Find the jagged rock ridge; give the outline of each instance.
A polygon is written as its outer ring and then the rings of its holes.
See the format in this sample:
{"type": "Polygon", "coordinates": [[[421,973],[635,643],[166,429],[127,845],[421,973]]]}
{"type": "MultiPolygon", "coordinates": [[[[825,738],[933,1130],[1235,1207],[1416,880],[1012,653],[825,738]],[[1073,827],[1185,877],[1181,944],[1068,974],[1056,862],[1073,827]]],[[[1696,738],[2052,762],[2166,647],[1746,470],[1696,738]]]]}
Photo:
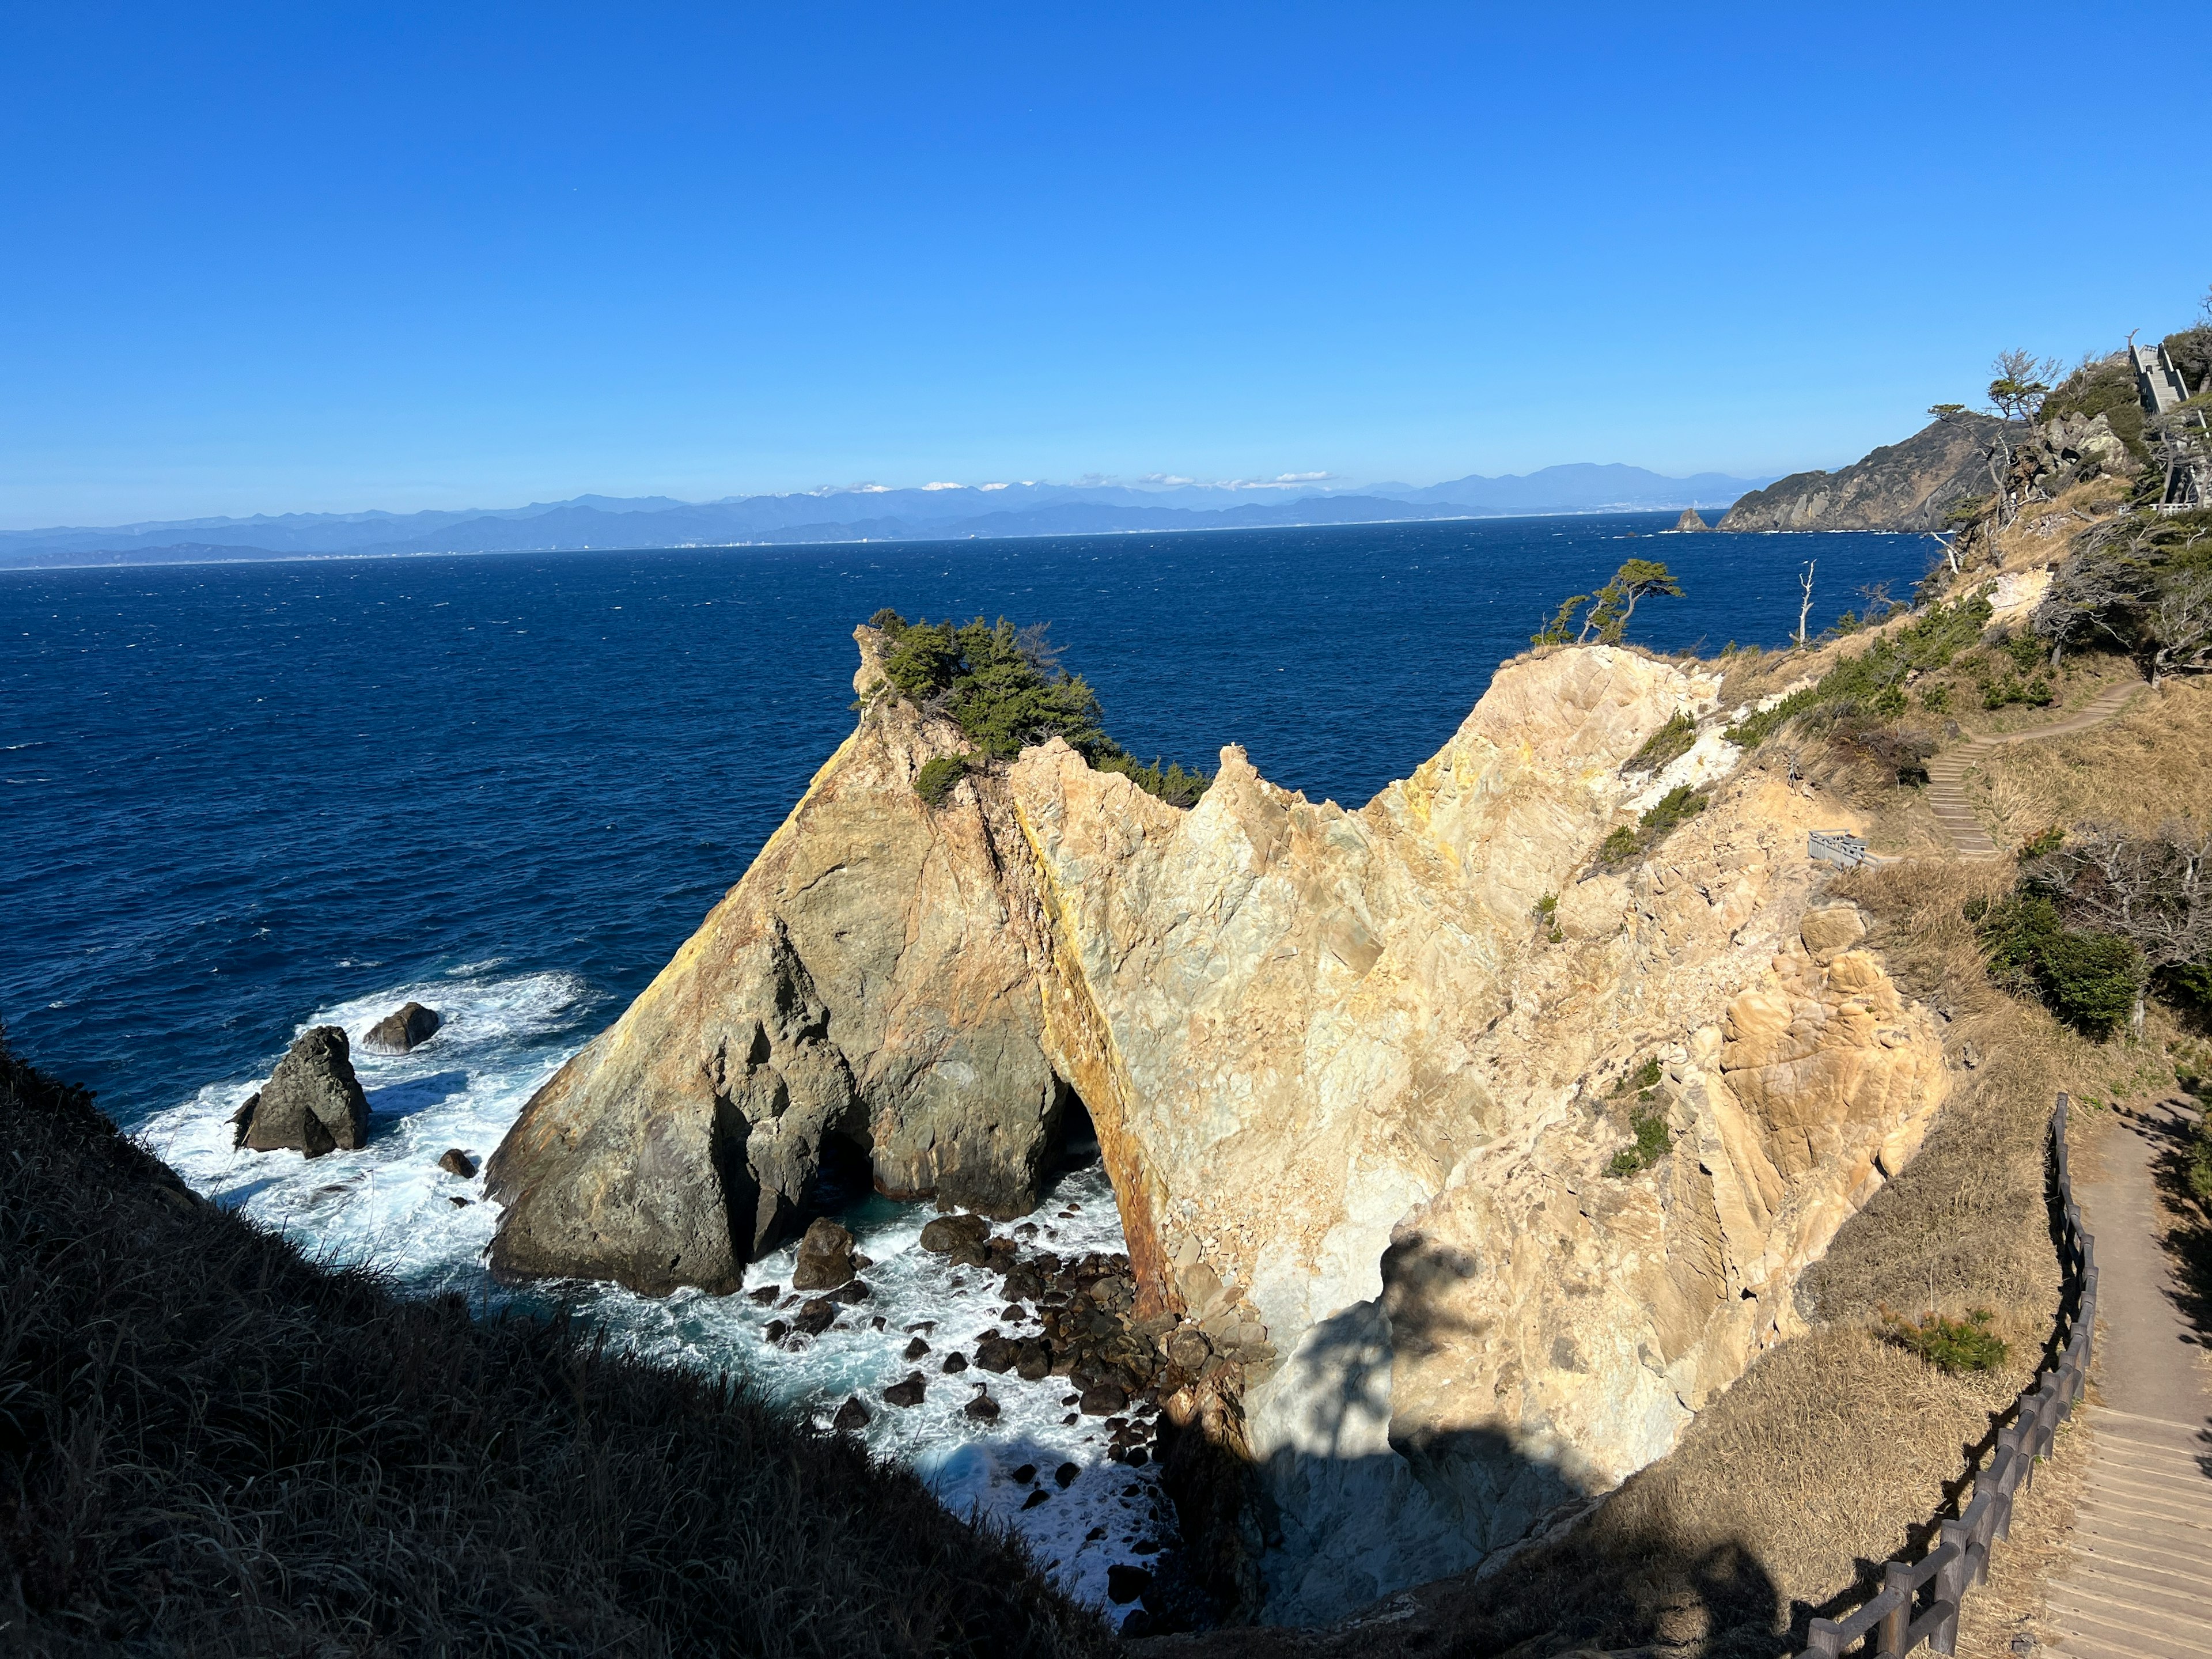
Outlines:
{"type": "Polygon", "coordinates": [[[1790,1292],[1847,1216],[1909,1158],[1944,1091],[1940,1042],[1856,941],[1853,912],[1819,903],[1804,833],[1838,819],[1783,778],[1736,772],[1711,675],[1617,648],[1565,649],[1507,665],[1446,749],[1357,811],[1276,789],[1234,749],[1194,809],[1171,808],[1054,742],[923,808],[910,779],[958,732],[880,695],[879,638],[860,630],[862,720],[745,878],[632,1008],[534,1098],[492,1163],[493,1192],[508,1202],[494,1259],[505,1271],[610,1273],[645,1287],[734,1285],[745,1255],[783,1226],[826,1136],[866,1145],[882,1186],[1006,1215],[1033,1201],[1036,1170],[1070,1091],[1088,1107],[1119,1200],[1142,1313],[1172,1310],[1283,1358],[1210,1397],[1170,1403],[1252,1462],[1273,1519],[1248,1589],[1272,1620],[1325,1619],[1395,1588],[1466,1566],[1666,1451],[1694,1412],[1796,1323],[1790,1292]],[[1681,781],[1711,787],[1711,805],[1634,870],[1593,873],[1607,831],[1681,781]],[[1621,769],[1677,712],[1704,722],[1697,744],[1654,778],[1621,769]],[[1663,1114],[1671,1149],[1643,1173],[1608,1174],[1635,1112],[1663,1114]],[[1651,1060],[1640,1092],[1615,1085],[1651,1060]]]}

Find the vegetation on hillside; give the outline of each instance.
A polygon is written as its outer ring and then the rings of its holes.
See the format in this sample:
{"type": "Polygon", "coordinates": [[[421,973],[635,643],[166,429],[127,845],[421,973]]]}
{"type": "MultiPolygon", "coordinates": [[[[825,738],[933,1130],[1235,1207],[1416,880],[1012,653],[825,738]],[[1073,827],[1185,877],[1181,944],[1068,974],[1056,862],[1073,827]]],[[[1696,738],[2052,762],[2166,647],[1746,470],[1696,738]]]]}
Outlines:
{"type": "Polygon", "coordinates": [[[1622,563],[1612,579],[1594,595],[1577,594],[1565,599],[1548,623],[1532,638],[1532,644],[1539,647],[1595,641],[1609,645],[1622,644],[1636,607],[1644,597],[1681,597],[1684,591],[1663,562],[1634,557],[1622,563]],[[1578,633],[1574,631],[1576,616],[1587,605],[1578,633]]]}
{"type": "MultiPolygon", "coordinates": [[[[969,623],[909,621],[887,608],[870,619],[892,642],[884,663],[890,688],[916,707],[951,719],[974,748],[975,762],[1012,760],[1024,748],[1059,737],[1097,769],[1121,773],[1152,795],[1182,808],[1194,805],[1212,781],[1203,772],[1140,762],[1106,735],[1099,699],[1085,678],[1065,672],[1043,623],[1018,628],[1003,617],[994,624],[979,617],[969,623]]],[[[975,763],[951,757],[927,765],[916,781],[917,792],[934,806],[975,763]]]]}
{"type": "Polygon", "coordinates": [[[1620,769],[1625,774],[1658,772],[1691,750],[1696,740],[1696,723],[1687,711],[1678,711],[1650,737],[1620,769]]]}
{"type": "Polygon", "coordinates": [[[1631,863],[1646,854],[1677,827],[1705,811],[1707,803],[1705,794],[1687,784],[1673,788],[1640,817],[1635,825],[1622,824],[1611,831],[1601,846],[1599,858],[1602,865],[1618,868],[1631,863]]]}
{"type": "Polygon", "coordinates": [[[0,1649],[45,1656],[380,1654],[871,1656],[1102,1654],[1109,1644],[1094,1616],[1056,1595],[1013,1541],[956,1520],[911,1473],[875,1462],[853,1437],[817,1434],[723,1378],[611,1354],[567,1320],[474,1319],[461,1297],[401,1301],[364,1270],[326,1271],[303,1260],[295,1246],[201,1200],[94,1110],[89,1095],[40,1075],[0,1038],[0,1649]]]}
{"type": "Polygon", "coordinates": [[[2126,653],[2154,685],[2172,673],[2212,672],[2212,511],[2178,514],[2126,514],[2087,533],[2059,569],[2033,619],[2033,630],[2056,666],[2069,650],[2096,644],[2126,653]]]}
{"type": "Polygon", "coordinates": [[[1943,1370],[1953,1374],[1994,1370],[2003,1364],[2008,1354],[2008,1345],[1990,1328],[1995,1316],[1987,1309],[1975,1309],[1959,1319],[1932,1312],[1916,1322],[1883,1311],[1889,1321],[1888,1340],[1943,1370]]]}

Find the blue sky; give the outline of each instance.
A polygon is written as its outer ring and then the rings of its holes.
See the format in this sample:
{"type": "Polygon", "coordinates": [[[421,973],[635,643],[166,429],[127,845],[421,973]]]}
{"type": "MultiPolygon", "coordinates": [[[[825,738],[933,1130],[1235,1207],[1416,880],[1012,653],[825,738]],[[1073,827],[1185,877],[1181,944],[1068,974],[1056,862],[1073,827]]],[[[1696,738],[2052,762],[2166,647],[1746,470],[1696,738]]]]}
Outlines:
{"type": "Polygon", "coordinates": [[[1838,464],[1910,431],[1929,401],[1972,398],[2001,347],[2071,355],[2187,322],[2212,276],[2212,222],[2160,208],[2148,138],[2206,125],[2212,6],[1313,7],[110,5],[0,3],[0,527],[263,511],[505,505],[588,491],[693,497],[836,484],[1173,474],[1209,480],[1310,472],[1419,483],[1583,459],[1744,473],[1838,464]],[[2130,66],[2161,63],[2166,118],[2150,122],[2130,66]]]}

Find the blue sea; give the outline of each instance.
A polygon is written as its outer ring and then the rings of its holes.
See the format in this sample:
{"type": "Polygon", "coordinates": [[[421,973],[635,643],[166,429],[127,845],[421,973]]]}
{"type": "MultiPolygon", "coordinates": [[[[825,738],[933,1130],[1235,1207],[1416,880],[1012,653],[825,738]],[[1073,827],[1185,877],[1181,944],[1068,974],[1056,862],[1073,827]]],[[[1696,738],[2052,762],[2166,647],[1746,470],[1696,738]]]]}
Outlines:
{"type": "MultiPolygon", "coordinates": [[[[486,1155],[532,1089],[634,997],[738,877],[852,721],[853,627],[877,611],[1048,621],[1069,669],[1090,678],[1126,748],[1211,769],[1223,744],[1242,744],[1264,776],[1311,796],[1358,805],[1440,748],[1509,657],[1568,592],[1589,592],[1630,556],[1666,559],[1687,594],[1642,605],[1631,638],[1658,649],[1782,643],[1796,623],[1800,561],[1819,559],[1818,627],[1876,587],[1905,598],[1939,550],[1925,536],[1661,536],[1671,514],[1005,541],[316,561],[0,574],[0,1010],[21,1053],[99,1093],[102,1106],[208,1192],[329,1256],[380,1262],[404,1285],[494,1294],[479,1266],[493,1212],[434,1161],[447,1145],[486,1155]],[[356,1055],[376,1115],[370,1147],[318,1160],[231,1152],[223,1119],[308,1024],[365,1026],[411,995],[443,1012],[447,1029],[404,1060],[356,1055]]],[[[1096,1598],[1108,1564],[1172,1538],[1151,1480],[1111,1465],[1042,1397],[983,1431],[951,1395],[915,1413],[879,1412],[871,1438],[925,1468],[949,1503],[1020,1524],[1072,1590],[1096,1598]],[[1100,1477],[1030,1511],[1007,1468],[1066,1455],[1100,1477]]],[[[860,1327],[795,1358],[762,1345],[751,1303],[687,1295],[660,1303],[593,1289],[585,1310],[652,1352],[760,1374],[763,1385],[810,1410],[896,1378],[896,1350],[860,1327]]],[[[951,1342],[987,1322],[912,1245],[919,1213],[876,1200],[855,1214],[899,1343],[904,1322],[935,1317],[951,1342]]],[[[1115,1247],[1111,1195],[1092,1164],[1064,1177],[1055,1249],[1115,1247]]]]}

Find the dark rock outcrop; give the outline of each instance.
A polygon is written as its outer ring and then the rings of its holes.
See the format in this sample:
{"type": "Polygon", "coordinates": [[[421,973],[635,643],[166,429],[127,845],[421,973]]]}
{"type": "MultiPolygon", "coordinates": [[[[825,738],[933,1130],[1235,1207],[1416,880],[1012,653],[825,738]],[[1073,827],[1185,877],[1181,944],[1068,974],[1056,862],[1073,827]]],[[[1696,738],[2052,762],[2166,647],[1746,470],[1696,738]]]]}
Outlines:
{"type": "Polygon", "coordinates": [[[942,1255],[952,1254],[964,1248],[981,1249],[989,1238],[989,1224],[984,1218],[975,1215],[955,1215],[939,1217],[925,1224],[919,1241],[923,1250],[942,1255]]]}
{"type": "Polygon", "coordinates": [[[438,1167],[462,1179],[471,1179],[475,1176],[477,1168],[477,1163],[463,1149],[450,1148],[438,1159],[438,1167]]]}
{"type": "Polygon", "coordinates": [[[829,1291],[849,1285],[854,1279],[854,1237],[848,1231],[823,1217],[811,1224],[800,1243],[791,1282],[793,1291],[829,1291]]]}
{"type": "Polygon", "coordinates": [[[1964,497],[1991,495],[1996,488],[1984,451],[1998,438],[2016,447],[2029,433],[2026,426],[1983,416],[1963,414],[1935,422],[1901,443],[1876,448],[1859,462],[1835,472],[1813,471],[1792,475],[1737,501],[1717,527],[1724,532],[1820,531],[1925,532],[1941,527],[1946,510],[1964,497]]]}
{"type": "Polygon", "coordinates": [[[442,1021],[437,1012],[412,1000],[374,1024],[364,1036],[362,1047],[368,1052],[391,1054],[404,1054],[426,1042],[441,1029],[442,1021]]]}
{"type": "Polygon", "coordinates": [[[348,1037],[339,1026],[319,1026],[305,1032],[278,1064],[267,1084],[234,1115],[234,1144],[256,1151],[298,1150],[312,1159],[337,1149],[356,1150],[367,1142],[368,1111],[365,1097],[350,1063],[348,1037]]]}

